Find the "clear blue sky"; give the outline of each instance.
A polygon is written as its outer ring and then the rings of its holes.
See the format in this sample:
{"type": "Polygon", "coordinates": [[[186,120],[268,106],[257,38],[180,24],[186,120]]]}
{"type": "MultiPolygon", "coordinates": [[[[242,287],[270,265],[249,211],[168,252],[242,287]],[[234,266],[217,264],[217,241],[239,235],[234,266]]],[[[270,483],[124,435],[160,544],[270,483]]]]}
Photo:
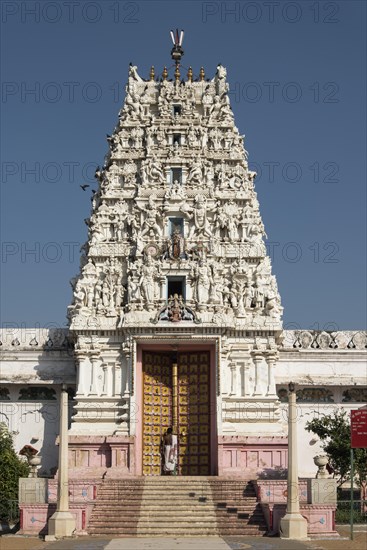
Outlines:
{"type": "Polygon", "coordinates": [[[112,132],[123,97],[129,62],[138,65],[140,75],[147,78],[152,64],[158,72],[171,63],[169,29],[177,26],[185,29],[183,66],[192,66],[196,75],[202,65],[211,79],[219,61],[227,67],[236,124],[245,137],[251,167],[258,170],[257,191],[283,304],[285,327],[320,328],[358,329],[366,327],[365,156],[366,144],[366,3],[361,1],[229,2],[121,1],[77,2],[1,2],[2,14],[2,232],[1,325],[16,323],[29,326],[64,325],[66,309],[71,300],[70,278],[79,271],[79,246],[86,240],[87,230],[83,220],[90,215],[90,190],[83,192],[78,185],[93,182],[94,165],[101,164],[108,147],[104,135],[112,132]]]}

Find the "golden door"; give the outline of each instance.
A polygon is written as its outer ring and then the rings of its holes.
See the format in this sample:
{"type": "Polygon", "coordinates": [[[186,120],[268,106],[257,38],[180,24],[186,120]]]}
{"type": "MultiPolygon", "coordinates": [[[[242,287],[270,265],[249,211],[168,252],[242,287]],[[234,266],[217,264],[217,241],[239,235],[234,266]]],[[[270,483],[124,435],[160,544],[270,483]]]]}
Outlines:
{"type": "Polygon", "coordinates": [[[178,434],[178,475],[210,475],[210,357],[209,352],[196,352],[180,353],[174,358],[169,353],[149,352],[144,352],[143,357],[143,474],[149,476],[162,475],[162,460],[160,452],[160,443],[162,435],[169,426],[173,426],[174,432],[178,434]]]}

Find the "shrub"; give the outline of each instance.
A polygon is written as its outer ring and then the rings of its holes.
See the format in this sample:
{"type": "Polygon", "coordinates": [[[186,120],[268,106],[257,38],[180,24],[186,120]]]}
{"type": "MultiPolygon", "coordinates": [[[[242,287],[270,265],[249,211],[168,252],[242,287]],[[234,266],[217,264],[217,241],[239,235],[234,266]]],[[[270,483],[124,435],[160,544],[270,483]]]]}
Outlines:
{"type": "Polygon", "coordinates": [[[0,519],[6,521],[14,519],[14,501],[18,502],[18,481],[20,477],[27,477],[29,473],[29,467],[27,463],[18,457],[14,449],[12,435],[9,431],[5,423],[0,423],[0,519]]]}

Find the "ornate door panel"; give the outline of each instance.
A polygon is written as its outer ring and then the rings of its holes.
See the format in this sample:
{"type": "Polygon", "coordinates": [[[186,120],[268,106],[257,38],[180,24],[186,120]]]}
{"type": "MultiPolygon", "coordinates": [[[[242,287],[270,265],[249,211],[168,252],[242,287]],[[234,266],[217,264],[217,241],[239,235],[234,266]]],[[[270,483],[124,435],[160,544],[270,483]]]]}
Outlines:
{"type": "Polygon", "coordinates": [[[210,475],[210,359],[209,352],[191,352],[187,353],[180,353],[178,357],[178,423],[179,445],[179,474],[184,475],[210,475]]]}
{"type": "Polygon", "coordinates": [[[152,476],[157,476],[161,475],[161,466],[160,443],[162,435],[169,426],[172,425],[172,372],[171,357],[167,354],[144,352],[143,359],[143,475],[152,476]]]}
{"type": "Polygon", "coordinates": [[[168,353],[150,352],[144,352],[143,357],[143,475],[152,476],[161,476],[161,464],[160,445],[161,437],[169,426],[173,426],[175,431],[178,435],[178,475],[210,475],[210,352],[197,352],[179,353],[174,364],[172,356],[168,353]],[[173,378],[177,372],[177,382],[173,378]],[[176,390],[177,395],[173,395],[176,390]]]}

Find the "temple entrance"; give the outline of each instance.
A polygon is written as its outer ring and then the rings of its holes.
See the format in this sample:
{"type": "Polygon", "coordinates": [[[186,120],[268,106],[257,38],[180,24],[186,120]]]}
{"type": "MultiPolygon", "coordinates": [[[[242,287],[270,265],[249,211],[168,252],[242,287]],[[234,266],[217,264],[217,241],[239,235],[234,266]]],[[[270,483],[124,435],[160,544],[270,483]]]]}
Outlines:
{"type": "Polygon", "coordinates": [[[160,442],[163,434],[168,427],[172,426],[174,431],[178,436],[178,475],[203,476],[210,475],[210,353],[206,351],[170,353],[145,351],[143,355],[143,475],[150,476],[159,476],[162,472],[162,464],[160,450],[160,442]]]}

